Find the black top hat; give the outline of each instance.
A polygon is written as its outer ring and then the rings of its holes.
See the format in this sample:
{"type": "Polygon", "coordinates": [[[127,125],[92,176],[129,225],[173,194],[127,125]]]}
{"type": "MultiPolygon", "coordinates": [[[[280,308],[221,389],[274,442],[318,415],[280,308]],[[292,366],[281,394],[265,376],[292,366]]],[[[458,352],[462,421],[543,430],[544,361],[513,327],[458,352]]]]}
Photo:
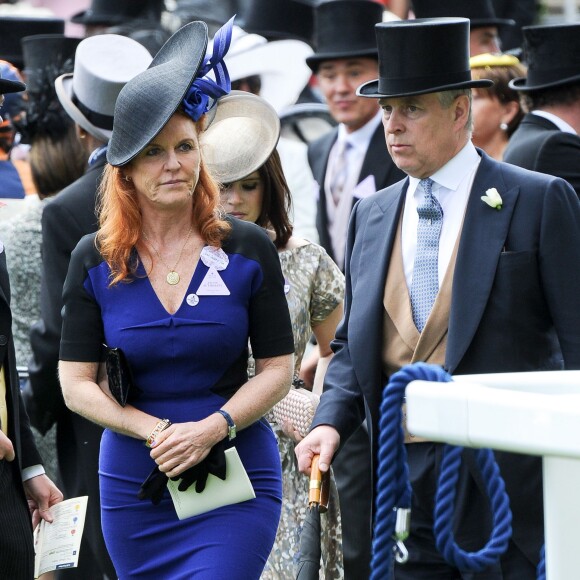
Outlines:
{"type": "Polygon", "coordinates": [[[497,18],[491,0],[412,0],[413,10],[416,18],[459,17],[470,19],[471,28],[487,27],[507,25],[512,26],[516,24],[514,20],[497,18]]]}
{"type": "Polygon", "coordinates": [[[525,61],[528,63],[527,77],[513,79],[509,84],[510,88],[523,92],[561,86],[572,83],[580,82],[580,23],[559,25],[523,27],[525,61]]]}
{"type": "Polygon", "coordinates": [[[379,23],[375,27],[379,57],[379,79],[365,83],[358,88],[357,95],[365,97],[389,98],[416,95],[465,88],[487,87],[493,85],[492,80],[471,80],[469,57],[469,20],[462,18],[433,18],[379,23]]]}
{"type": "Polygon", "coordinates": [[[315,10],[315,53],[306,59],[308,65],[315,73],[322,61],[352,57],[373,57],[377,58],[378,54],[374,33],[374,26],[382,21],[383,7],[377,2],[370,0],[334,0],[319,4],[315,10]]]}
{"type": "Polygon", "coordinates": [[[311,6],[296,0],[238,0],[238,10],[236,23],[247,32],[259,34],[270,40],[283,39],[297,39],[313,45],[314,10],[311,6]]]}
{"type": "Polygon", "coordinates": [[[23,56],[23,72],[26,78],[27,88],[29,93],[46,90],[46,75],[48,68],[55,73],[52,79],[52,85],[57,77],[66,72],[72,72],[75,52],[81,38],[68,37],[62,34],[43,34],[27,36],[21,39],[23,56]]]}
{"type": "Polygon", "coordinates": [[[77,13],[70,18],[71,22],[86,25],[91,25],[114,26],[138,18],[144,18],[159,21],[164,7],[164,0],[92,0],[90,8],[84,11],[77,13]]]}
{"type": "Polygon", "coordinates": [[[58,18],[6,17],[0,17],[0,58],[9,61],[20,70],[23,66],[23,58],[21,41],[22,37],[31,35],[44,34],[64,34],[65,20],[58,18]]]}

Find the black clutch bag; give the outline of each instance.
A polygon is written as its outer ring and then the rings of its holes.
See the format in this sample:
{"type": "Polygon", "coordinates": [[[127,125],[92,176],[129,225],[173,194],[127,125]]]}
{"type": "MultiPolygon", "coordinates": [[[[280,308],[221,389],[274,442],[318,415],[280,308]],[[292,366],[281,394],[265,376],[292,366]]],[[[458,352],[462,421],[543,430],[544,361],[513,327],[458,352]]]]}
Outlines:
{"type": "Polygon", "coordinates": [[[130,367],[122,350],[118,348],[110,348],[105,346],[106,352],[105,357],[106,369],[110,392],[118,403],[123,407],[134,397],[136,389],[134,384],[130,367]]]}

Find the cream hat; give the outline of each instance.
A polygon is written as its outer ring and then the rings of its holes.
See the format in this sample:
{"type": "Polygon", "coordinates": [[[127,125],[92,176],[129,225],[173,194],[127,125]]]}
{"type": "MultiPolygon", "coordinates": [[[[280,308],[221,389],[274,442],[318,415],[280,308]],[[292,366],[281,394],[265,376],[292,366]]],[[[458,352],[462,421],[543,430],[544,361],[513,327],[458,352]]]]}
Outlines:
{"type": "Polygon", "coordinates": [[[251,174],[264,164],[276,147],[280,132],[280,120],[275,110],[265,99],[243,91],[233,91],[229,94],[218,99],[215,114],[200,137],[200,144],[203,160],[210,173],[220,183],[231,183],[251,174]]]}

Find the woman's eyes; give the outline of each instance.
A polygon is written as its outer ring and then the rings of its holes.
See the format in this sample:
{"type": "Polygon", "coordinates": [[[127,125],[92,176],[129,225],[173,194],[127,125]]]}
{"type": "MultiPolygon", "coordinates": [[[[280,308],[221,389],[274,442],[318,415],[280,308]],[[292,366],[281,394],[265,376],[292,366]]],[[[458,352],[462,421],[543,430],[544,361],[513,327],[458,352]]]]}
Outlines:
{"type": "Polygon", "coordinates": [[[256,181],[254,182],[245,182],[241,184],[241,186],[242,190],[247,191],[251,191],[255,190],[258,186],[260,182],[256,181]]]}

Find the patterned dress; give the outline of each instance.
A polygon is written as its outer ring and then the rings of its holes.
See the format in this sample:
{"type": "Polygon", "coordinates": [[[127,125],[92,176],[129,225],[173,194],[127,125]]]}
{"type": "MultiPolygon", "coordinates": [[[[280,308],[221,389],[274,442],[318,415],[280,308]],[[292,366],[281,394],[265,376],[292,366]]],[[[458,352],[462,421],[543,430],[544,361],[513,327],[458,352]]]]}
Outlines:
{"type": "MultiPolygon", "coordinates": [[[[42,238],[41,229],[41,215],[46,202],[41,200],[35,195],[28,195],[24,202],[28,206],[23,211],[2,222],[2,238],[6,248],[7,265],[11,284],[11,302],[13,325],[13,333],[17,365],[21,367],[27,367],[32,354],[29,335],[31,325],[40,318],[40,298],[42,258],[41,253],[42,238]]],[[[33,426],[32,429],[37,447],[43,459],[46,473],[53,481],[57,481],[58,472],[56,452],[56,424],[43,436],[33,426]]]]}
{"type": "MultiPolygon", "coordinates": [[[[295,377],[297,378],[302,360],[314,326],[325,320],[343,300],[344,290],[344,276],[322,247],[312,243],[278,253],[285,279],[285,290],[291,318],[295,347],[295,377]]],[[[296,568],[300,555],[300,536],[308,505],[308,479],[299,472],[294,452],[294,443],[277,425],[272,424],[278,443],[282,465],[283,487],[283,501],[282,512],[275,543],[261,578],[265,579],[290,580],[296,578],[296,568]]],[[[342,538],[338,497],[335,484],[332,477],[328,512],[321,516],[322,527],[321,534],[322,562],[320,578],[328,580],[343,577],[342,538]]]]}

